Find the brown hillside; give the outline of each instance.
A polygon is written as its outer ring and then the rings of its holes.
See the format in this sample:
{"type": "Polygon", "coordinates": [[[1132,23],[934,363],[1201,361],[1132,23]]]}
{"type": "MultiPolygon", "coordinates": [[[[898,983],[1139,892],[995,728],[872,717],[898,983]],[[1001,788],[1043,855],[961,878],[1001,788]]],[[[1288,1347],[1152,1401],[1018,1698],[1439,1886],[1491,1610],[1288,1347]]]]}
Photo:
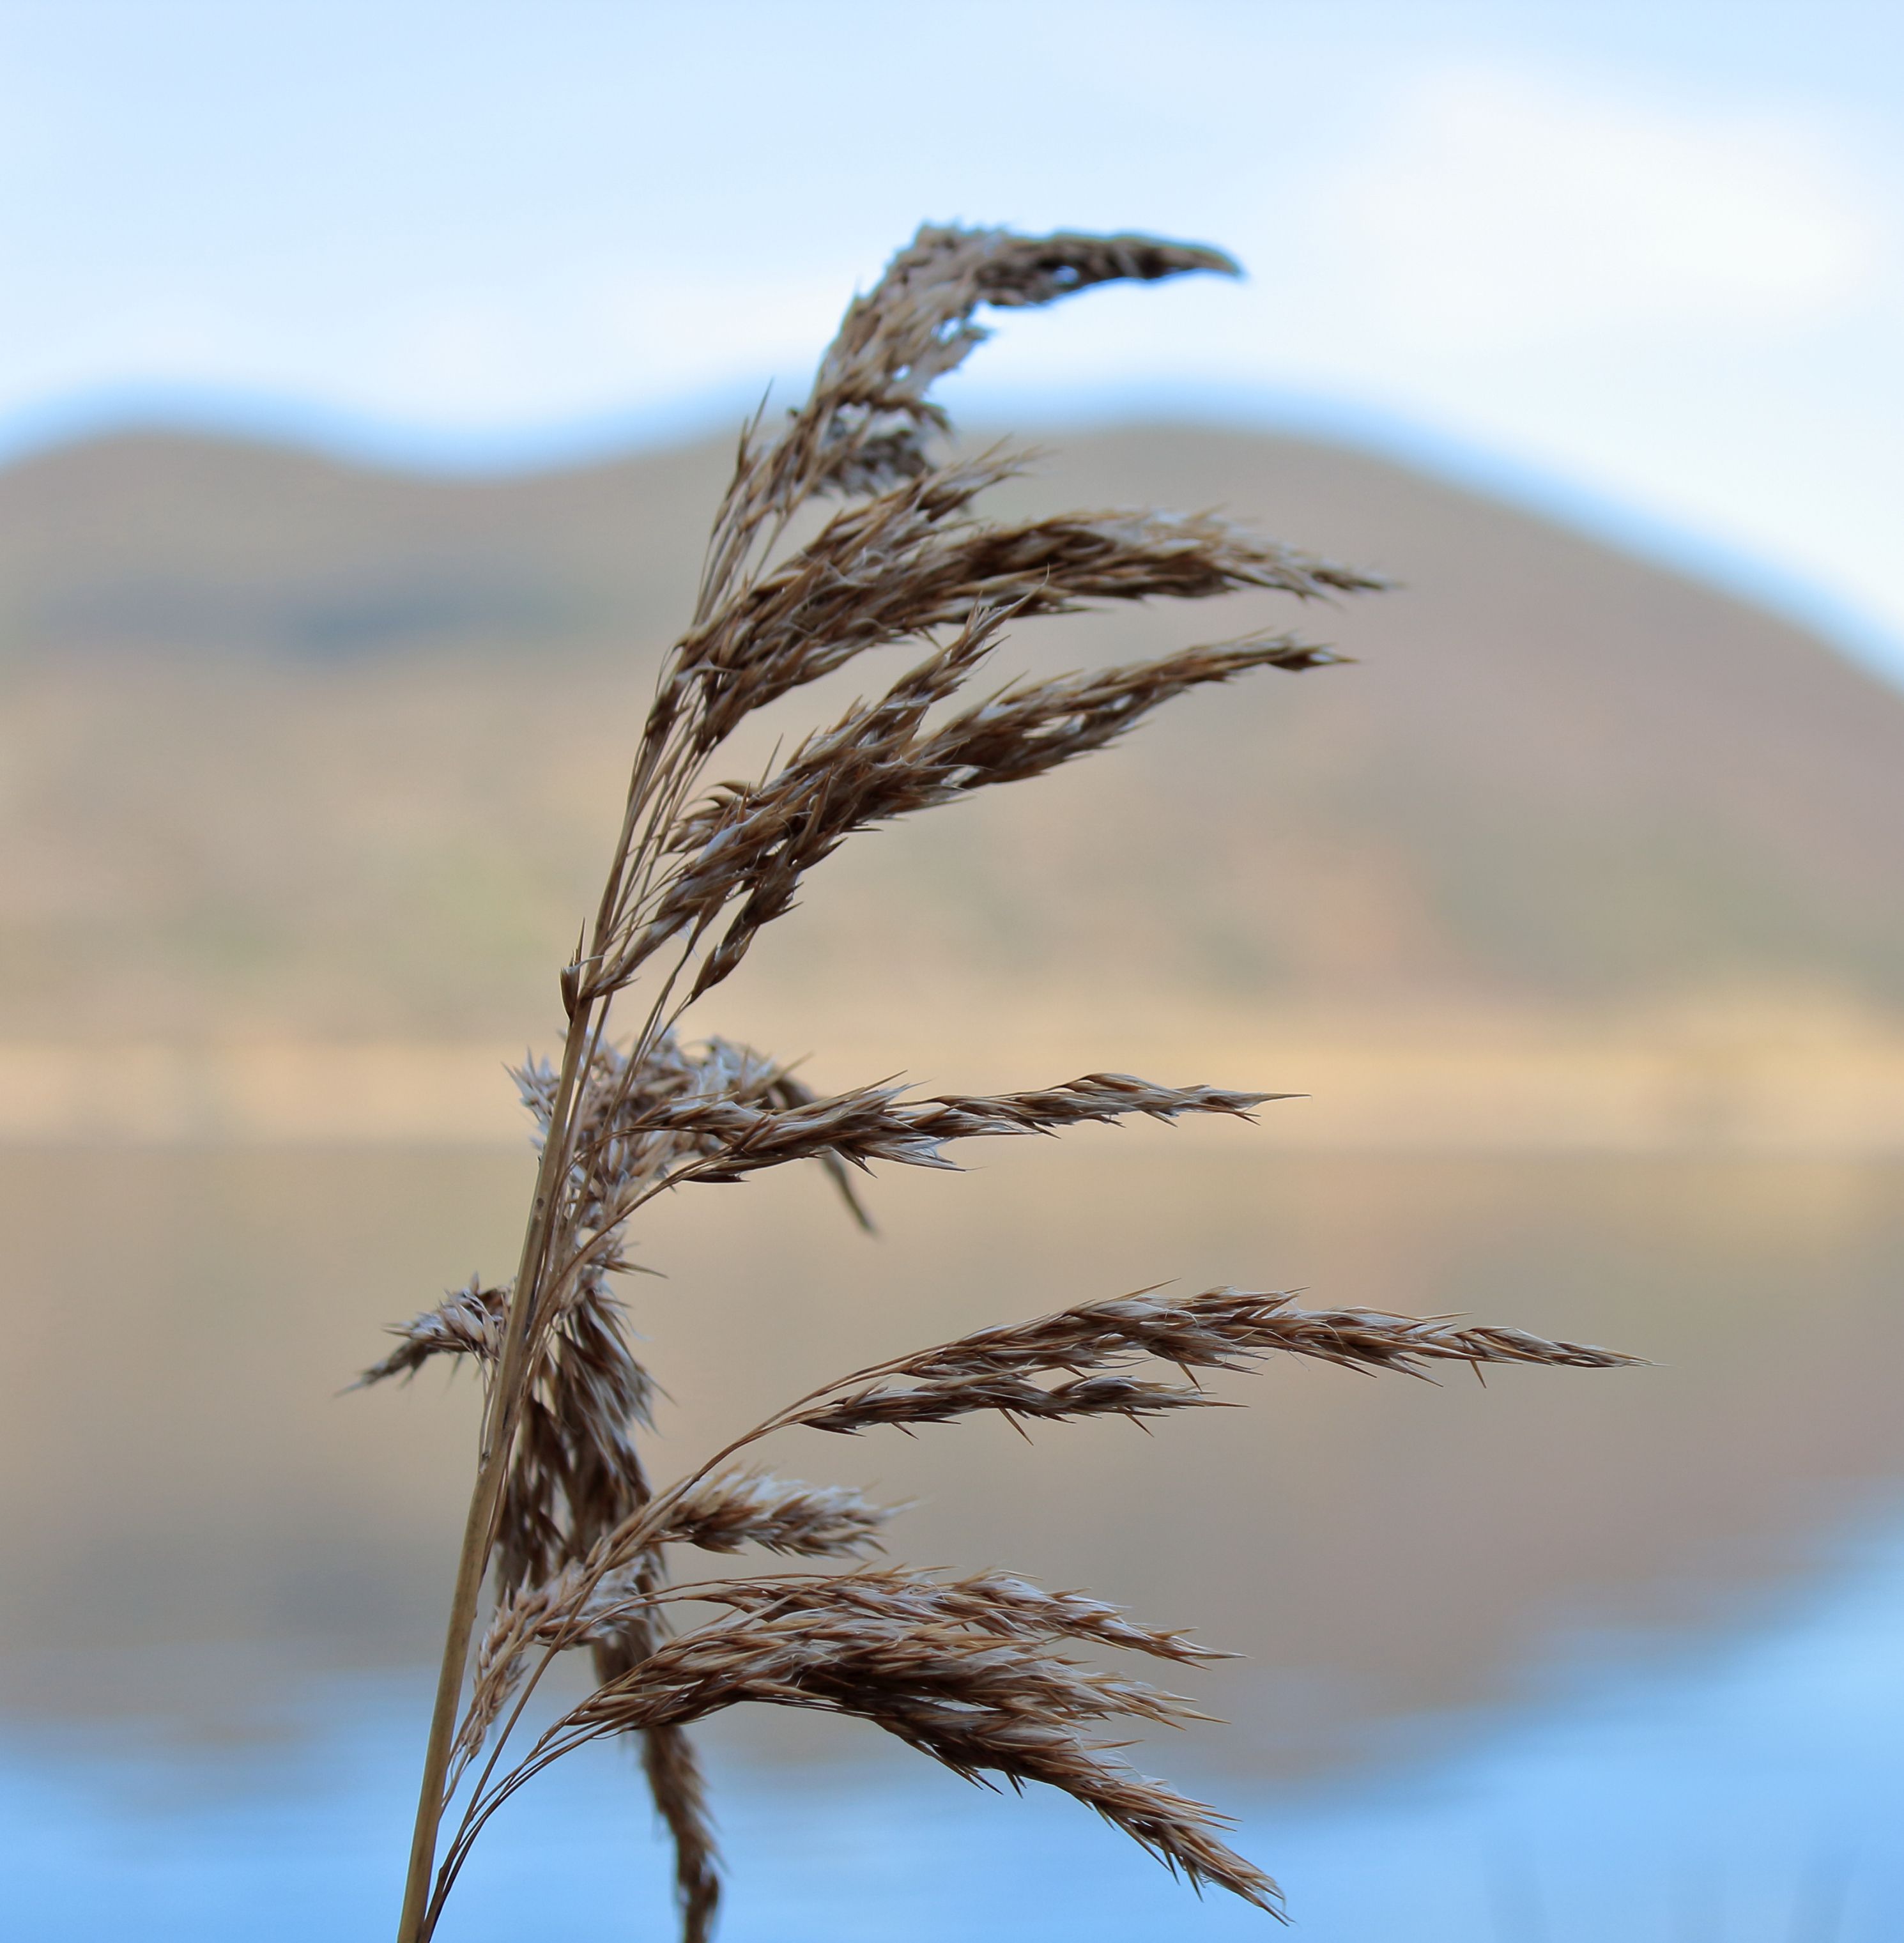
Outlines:
{"type": "MultiPolygon", "coordinates": [[[[1891,1007],[1904,1001],[1904,699],[1792,625],[1517,511],[1361,455],[1288,440],[1156,427],[1065,439],[1021,503],[1220,505],[1291,540],[1393,572],[1407,589],[1354,609],[1291,615],[1361,665],[1187,698],[1107,757],[861,843],[830,865],[751,975],[786,993],[1086,992],[1112,1002],[1630,1005],[1717,987],[1823,991],[1891,1007]]],[[[566,474],[478,483],[396,477],[264,447],[147,435],[69,447],[0,473],[5,846],[0,847],[0,1036],[542,1033],[559,958],[590,895],[654,655],[683,612],[726,449],[657,453],[566,474]]],[[[1268,600],[1027,625],[1000,670],[1095,662],[1235,632],[1279,609],[1268,600]]],[[[783,731],[877,678],[868,666],[782,714],[783,731]]]]}

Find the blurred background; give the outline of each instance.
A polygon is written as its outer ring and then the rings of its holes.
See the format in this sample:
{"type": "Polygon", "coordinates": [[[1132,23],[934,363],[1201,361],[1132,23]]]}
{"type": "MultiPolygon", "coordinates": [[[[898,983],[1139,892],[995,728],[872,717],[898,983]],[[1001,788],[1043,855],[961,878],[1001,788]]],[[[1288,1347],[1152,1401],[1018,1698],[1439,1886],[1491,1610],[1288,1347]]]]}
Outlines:
{"type": "MultiPolygon", "coordinates": [[[[1248,1656],[1196,1677],[1231,1725],[1145,1748],[1151,1770],[1213,1791],[1305,1935],[1676,1943],[1892,1935],[1904,1920],[1904,15],[1874,4],[881,5],[0,0],[0,1847],[20,1935],[374,1934],[393,1913],[474,1398],[467,1384],[337,1395],[382,1327],[513,1259],[530,1166],[504,1071],[560,1022],[554,974],[591,904],[658,655],[684,615],[737,424],[801,391],[845,300],[923,220],[1132,229],[1215,242],[1248,278],[1114,289],[996,321],[943,391],[968,438],[1010,431],[1044,452],[1000,511],[1208,506],[1389,575],[1351,610],[1288,614],[1268,597],[1026,626],[1011,671],[1053,671],[1217,640],[1273,619],[1340,644],[1354,665],[1181,700],[1128,743],[1067,772],[858,841],[708,1006],[707,1025],[785,1055],[824,1088],[904,1072],[932,1090],[1044,1083],[1078,1071],[1301,1094],[1255,1126],[1087,1131],[965,1155],[964,1177],[882,1177],[858,1235],[822,1183],[763,1181],[656,1211],[632,1295],[684,1456],[744,1424],[783,1391],[984,1322],[1179,1277],[1608,1341],[1641,1372],[1507,1372],[1484,1389],[1275,1370],[1147,1439],[1125,1425],[775,1451],[794,1472],[920,1500],[894,1547],[1126,1601],[1248,1656]]],[[[1229,1935],[1261,1919],[1197,1902],[1063,1800],[1018,1804],[965,1790],[848,1732],[725,1721],[712,1735],[734,1938],[1229,1935]]],[[[652,1934],[667,1921],[664,1876],[625,1763],[549,1777],[498,1823],[443,1935],[473,1942],[553,1917],[574,1934],[652,1934]]],[[[794,732],[880,672],[857,669],[768,726],[794,732]]]]}

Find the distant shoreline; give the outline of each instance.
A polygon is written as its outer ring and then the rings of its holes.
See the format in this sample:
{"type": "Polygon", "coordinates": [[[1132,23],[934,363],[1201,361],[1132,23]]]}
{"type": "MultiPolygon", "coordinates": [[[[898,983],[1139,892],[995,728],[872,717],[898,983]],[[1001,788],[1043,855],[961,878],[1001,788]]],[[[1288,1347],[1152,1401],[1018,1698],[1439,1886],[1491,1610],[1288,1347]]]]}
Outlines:
{"type": "MultiPolygon", "coordinates": [[[[1736,1020],[1525,1021],[1502,1027],[1479,1018],[1399,1018],[1277,1021],[1179,1018],[1133,1033],[1130,1024],[1032,1013],[1000,1040],[994,1020],[943,1016],[929,1043],[912,1038],[907,1064],[923,1089],[1042,1083],[1107,1065],[1107,1049],[1149,1078],[1259,1086],[1302,1096],[1270,1103],[1247,1136],[1224,1125],[1173,1128],[1169,1137],[1197,1143],[1241,1139],[1276,1152],[1904,1157],[1904,1029],[1774,1015],[1736,1020]]],[[[529,1128],[504,1070],[522,1050],[490,1042],[269,1040],[193,1044],[0,1042],[0,1142],[10,1146],[437,1146],[526,1149],[529,1128]]],[[[808,1022],[815,1056],[804,1070],[823,1089],[892,1073],[896,1065],[877,1021],[808,1022]]]]}

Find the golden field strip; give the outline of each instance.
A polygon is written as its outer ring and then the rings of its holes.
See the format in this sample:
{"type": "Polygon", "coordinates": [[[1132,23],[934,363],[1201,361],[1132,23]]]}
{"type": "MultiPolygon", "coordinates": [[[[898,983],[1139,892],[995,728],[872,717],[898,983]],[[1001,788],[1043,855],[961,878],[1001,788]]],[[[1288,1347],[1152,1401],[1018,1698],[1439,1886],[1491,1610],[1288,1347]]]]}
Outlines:
{"type": "MultiPolygon", "coordinates": [[[[1258,1138],[1274,1150],[1312,1152],[1904,1154],[1904,1027],[1807,1017],[1582,1022],[1416,1018],[1276,1022],[1201,1019],[1146,1029],[1033,1014],[1009,1021],[941,1016],[930,1037],[864,1018],[794,1033],[815,1054],[802,1070],[822,1090],[907,1071],[926,1092],[1031,1088],[1098,1070],[1131,1070],[1163,1082],[1230,1084],[1301,1094],[1263,1108],[1258,1138]]],[[[0,1042],[0,1140],[15,1145],[224,1144],[516,1146],[529,1128],[504,1070],[523,1049],[485,1043],[260,1041],[192,1045],[0,1042]]],[[[1221,1125],[1186,1121],[1175,1134],[1190,1141],[1224,1136],[1221,1125]]]]}

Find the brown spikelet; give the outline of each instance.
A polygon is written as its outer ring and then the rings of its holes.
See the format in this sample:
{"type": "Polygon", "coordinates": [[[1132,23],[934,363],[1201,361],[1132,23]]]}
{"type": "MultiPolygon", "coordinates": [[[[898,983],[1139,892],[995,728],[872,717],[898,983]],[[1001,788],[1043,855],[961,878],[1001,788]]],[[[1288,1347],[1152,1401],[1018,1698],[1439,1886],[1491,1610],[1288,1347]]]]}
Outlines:
{"type": "Polygon", "coordinates": [[[651,1601],[635,1588],[636,1573],[624,1573],[607,1582],[583,1561],[570,1561],[542,1582],[518,1585],[500,1595],[473,1656],[468,1699],[457,1727],[444,1794],[446,1804],[521,1690],[533,1653],[539,1648],[552,1650],[619,1641],[630,1625],[645,1625],[651,1601]]]}
{"type": "Polygon", "coordinates": [[[969,1780],[995,1772],[1014,1785],[1034,1780],[1059,1789],[1096,1812],[1199,1892],[1206,1885],[1223,1888],[1277,1919],[1283,1920],[1283,1894],[1272,1878],[1217,1839],[1214,1831],[1230,1826],[1230,1818],[1117,1763],[1104,1760],[1097,1746],[1073,1730],[1031,1712],[989,1711],[962,1706],[900,1704],[871,1717],[882,1727],[969,1780]]]}
{"type": "Polygon", "coordinates": [[[982,1377],[923,1383],[901,1389],[876,1387],[802,1413],[791,1420],[821,1430],[850,1434],[878,1425],[907,1426],[948,1421],[975,1412],[994,1411],[1012,1420],[1066,1421],[1081,1417],[1115,1415],[1135,1420],[1184,1409],[1211,1407],[1218,1401],[1198,1389],[1169,1386],[1115,1374],[1091,1376],[1046,1388],[1010,1377],[982,1377]]]}
{"type": "Polygon", "coordinates": [[[851,1487],[815,1487],[757,1472],[739,1471],[705,1479],[673,1501],[666,1524],[652,1542],[690,1545],[703,1550],[731,1554],[752,1544],[775,1552],[815,1557],[852,1558],[877,1545],[879,1534],[895,1514],[895,1509],[871,1504],[851,1487]]]}
{"type": "Polygon", "coordinates": [[[401,1346],[361,1373],[352,1388],[364,1387],[398,1375],[411,1376],[435,1355],[471,1355],[485,1365],[494,1363],[499,1355],[501,1328],[508,1299],[508,1288],[486,1288],[474,1275],[464,1288],[446,1291],[443,1301],[404,1324],[392,1326],[389,1333],[401,1338],[401,1346]]]}
{"type": "Polygon", "coordinates": [[[764,526],[786,519],[815,493],[868,493],[930,471],[925,437],[947,423],[926,393],[990,334],[972,319],[981,304],[1008,308],[1044,304],[1111,280],[1153,281],[1195,271],[1237,275],[1234,261],[1216,250],[1143,236],[1016,236],[1006,231],[925,226],[893,259],[874,289],[852,302],[821,364],[809,398],[773,442],[744,438],[734,479],[719,512],[699,604],[705,612],[725,593],[764,526]]]}
{"type": "Polygon", "coordinates": [[[863,1567],[826,1578],[785,1576],[714,1584],[696,1589],[695,1596],[749,1613],[825,1610],[855,1613],[887,1625],[952,1625],[1024,1640],[1069,1640],[1133,1650],[1178,1662],[1193,1662],[1233,1656],[1195,1644],[1181,1630],[1159,1630],[1136,1625],[1117,1607],[1079,1591],[1051,1592],[1017,1575],[992,1571],[948,1580],[904,1567],[863,1567]]]}
{"type": "Polygon", "coordinates": [[[1339,659],[1329,651],[1280,632],[1184,652],[1091,676],[1011,688],[932,729],[926,720],[992,652],[1012,610],[976,609],[958,632],[873,704],[856,703],[834,728],[806,738],[775,772],[759,784],[726,784],[672,824],[659,841],[683,861],[620,921],[614,942],[579,990],[603,997],[623,987],[656,953],[684,933],[701,936],[732,904],[740,909],[697,977],[690,999],[731,975],[758,931],[789,910],[803,878],[856,831],[954,801],[989,784],[1024,781],[1108,744],[1153,710],[1185,691],[1267,666],[1301,671],[1339,659]]]}
{"type": "MultiPolygon", "coordinates": [[[[667,1832],[674,1856],[674,1883],[682,1943],[708,1943],[720,1895],[720,1856],[699,1762],[691,1740],[682,1725],[656,1724],[640,1732],[642,1767],[657,1819],[667,1832]]],[[[619,1610],[595,1628],[592,1642],[595,1677],[603,1687],[628,1679],[653,1650],[665,1632],[663,1613],[652,1600],[662,1581],[659,1563],[650,1553],[625,1577],[634,1598],[619,1603],[619,1610]]],[[[598,1591],[595,1603],[606,1607],[598,1591]]]]}
{"type": "Polygon", "coordinates": [[[989,1328],[848,1379],[831,1394],[782,1420],[846,1434],[880,1425],[924,1425],[989,1410],[1015,1420],[1060,1420],[1113,1414],[1135,1419],[1217,1402],[1199,1389],[1167,1386],[1118,1374],[1130,1361],[1150,1358],[1183,1368],[1236,1369],[1275,1351],[1316,1358],[1350,1368],[1421,1374],[1432,1361],[1509,1362],[1578,1367],[1632,1366],[1641,1360],[1589,1346],[1548,1340],[1517,1331],[1457,1326],[1445,1318],[1417,1318],[1361,1309],[1304,1310],[1288,1295],[1221,1288],[1176,1299],[1150,1291],[1059,1312],[1025,1324],[989,1328]],[[1043,1388],[1028,1379],[1058,1370],[1072,1374],[1072,1380],[1043,1388]]]}
{"type": "Polygon", "coordinates": [[[991,526],[966,517],[977,496],[1025,468],[1023,458],[999,450],[911,480],[834,517],[815,539],[762,576],[678,646],[673,680],[683,696],[691,683],[697,697],[696,744],[712,748],[747,715],[872,648],[969,624],[983,612],[1008,611],[1017,619],[1072,612],[1094,601],[1205,598],[1251,587],[1286,592],[1305,599],[1381,588],[1380,577],[1261,537],[1209,514],[1111,511],[991,526]]]}
{"type": "Polygon", "coordinates": [[[1165,1121],[1185,1113],[1213,1113],[1247,1119],[1251,1108],[1282,1096],[1202,1086],[1170,1088],[1117,1074],[1094,1074],[1043,1091],[995,1096],[940,1095],[921,1101],[904,1101],[900,1086],[868,1088],[772,1111],[722,1102],[686,1101],[659,1110],[659,1124],[704,1137],[711,1151],[679,1171],[680,1180],[723,1180],[791,1161],[828,1153],[858,1165],[876,1160],[926,1167],[947,1167],[938,1149],[954,1139],[1017,1136],[1137,1114],[1165,1121]]]}
{"type": "Polygon", "coordinates": [[[1280,1895],[1269,1878],[1214,1837],[1224,1817],[1104,1757],[1102,1745],[1084,1731],[1095,1722],[1119,1719],[1171,1724],[1201,1717],[1188,1702],[1144,1684],[1082,1666],[1048,1650],[1054,1638],[1126,1645],[1178,1660],[1203,1656],[1179,1636],[1132,1627],[1113,1610],[1078,1595],[1044,1595],[1024,1582],[986,1575],[941,1586],[923,1575],[884,1571],[821,1579],[696,1587],[696,1597],[732,1605],[736,1616],[670,1640],[557,1722],[523,1771],[498,1790],[499,1800],[541,1765],[591,1739],[689,1722],[745,1701],[852,1714],[870,1720],[968,1778],[1045,1782],[1084,1802],[1194,1884],[1223,1886],[1270,1913],[1279,1913],[1280,1895]]]}
{"type": "Polygon", "coordinates": [[[708,1809],[705,1787],[691,1741],[680,1727],[657,1726],[642,1733],[642,1763],[657,1813],[668,1831],[675,1854],[674,1881],[682,1943],[708,1943],[720,1894],[720,1856],[708,1809]]]}
{"type": "Polygon", "coordinates": [[[647,1423],[652,1380],[630,1352],[619,1322],[620,1306],[599,1277],[590,1276],[576,1289],[541,1347],[534,1377],[524,1399],[517,1452],[505,1487],[496,1555],[499,1580],[505,1591],[547,1578],[564,1561],[584,1555],[600,1534],[616,1527],[646,1502],[648,1490],[633,1439],[635,1428],[647,1423]]]}
{"type": "Polygon", "coordinates": [[[1279,1351],[1319,1358],[1344,1366],[1418,1374],[1427,1361],[1511,1362],[1582,1367],[1633,1367],[1642,1360],[1590,1346],[1546,1340],[1516,1331],[1458,1325],[1445,1318],[1420,1318],[1359,1309],[1304,1310],[1288,1294],[1244,1291],[1224,1287],[1182,1298],[1153,1291],[1073,1307],[1026,1323],[987,1328],[885,1367],[892,1372],[929,1383],[1046,1371],[1100,1368],[1145,1356],[1187,1368],[1239,1367],[1243,1360],[1279,1351]]]}
{"type": "Polygon", "coordinates": [[[992,783],[1023,781],[1107,744],[1156,708],[1196,686],[1225,682],[1253,669],[1269,666],[1294,672],[1339,664],[1343,657],[1287,634],[1264,634],[1212,646],[1193,648],[1150,661],[1043,683],[1020,685],[953,718],[932,738],[921,760],[928,766],[968,772],[978,781],[992,783]]]}

